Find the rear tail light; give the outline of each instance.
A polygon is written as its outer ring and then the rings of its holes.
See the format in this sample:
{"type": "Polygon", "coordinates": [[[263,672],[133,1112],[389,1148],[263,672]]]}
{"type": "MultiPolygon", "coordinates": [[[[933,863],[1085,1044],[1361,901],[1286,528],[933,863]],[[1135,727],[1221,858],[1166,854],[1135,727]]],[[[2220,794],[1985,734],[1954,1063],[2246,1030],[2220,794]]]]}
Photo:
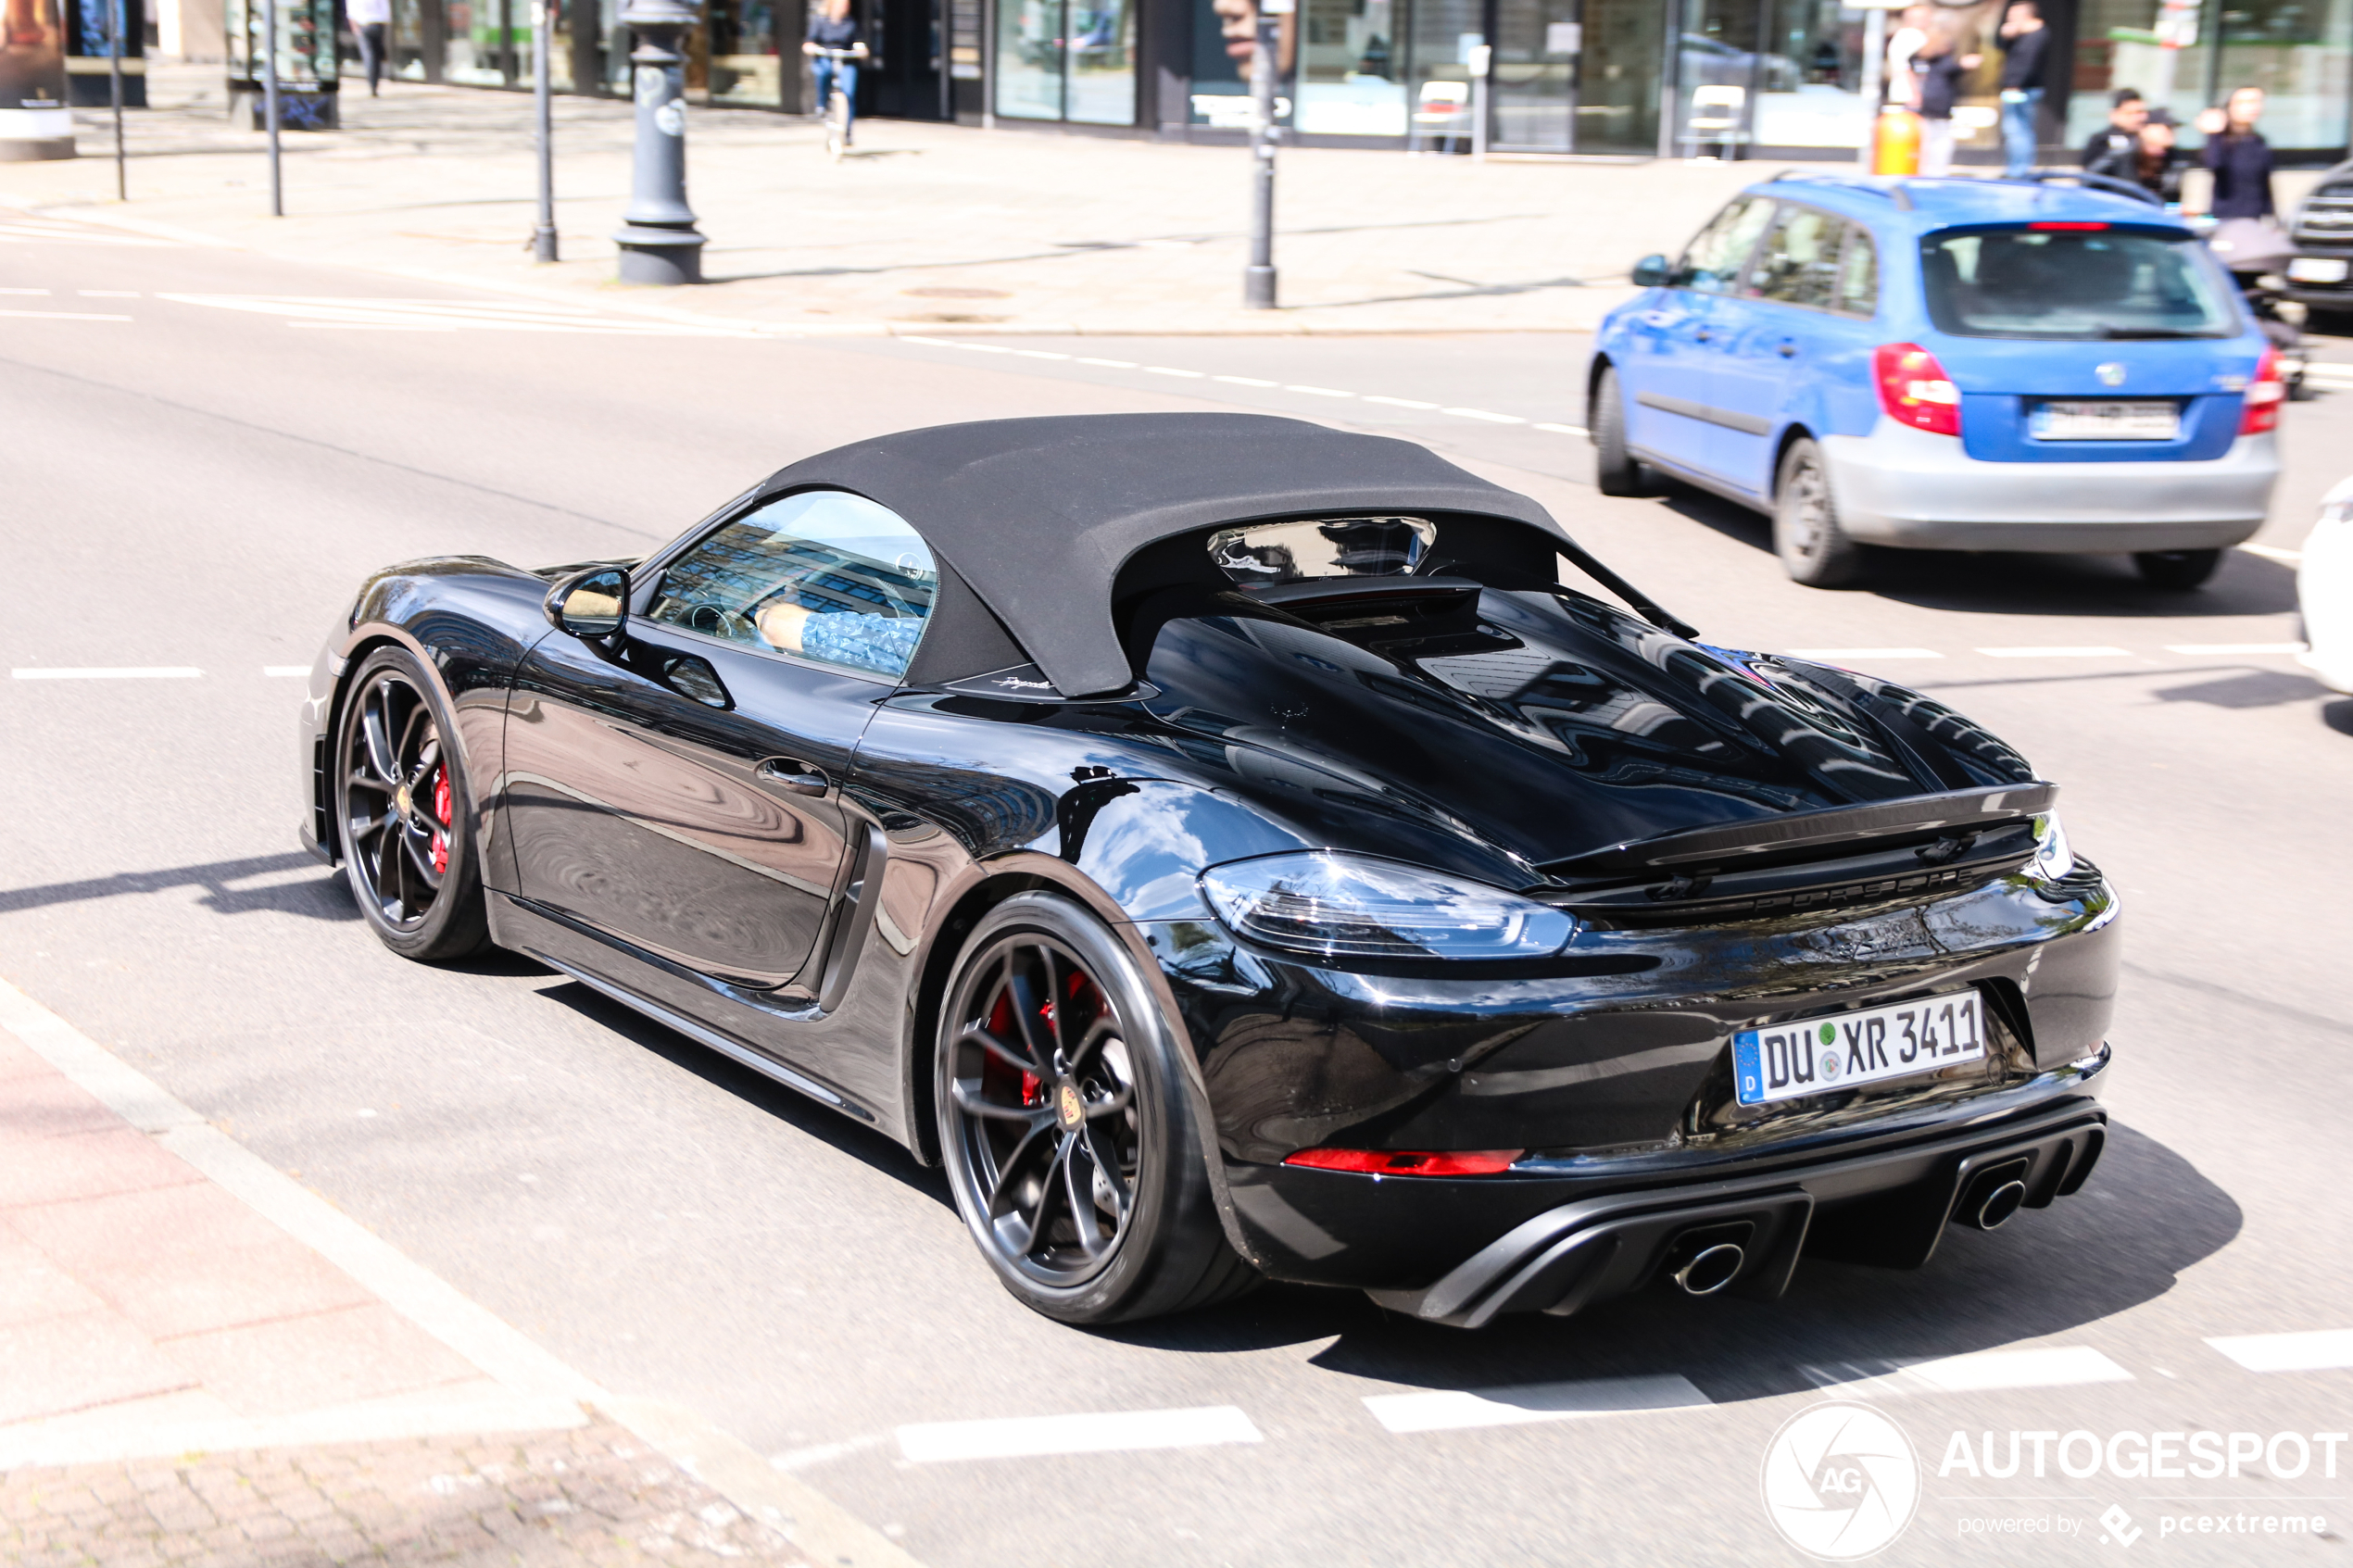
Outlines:
{"type": "Polygon", "coordinates": [[[1466,1151],[1409,1151],[1315,1148],[1296,1152],[1285,1159],[1285,1165],[1381,1175],[1458,1176],[1491,1174],[1506,1170],[1526,1152],[1520,1149],[1466,1151]]]}
{"type": "Polygon", "coordinates": [[[2279,357],[2276,347],[2267,345],[2260,358],[2255,373],[2245,392],[2240,434],[2246,435],[2271,432],[2276,428],[2281,405],[2286,397],[2286,389],[2279,370],[2279,357]]]}
{"type": "Polygon", "coordinates": [[[1959,394],[1933,355],[1924,348],[1911,343],[1880,345],[1874,352],[1874,373],[1881,406],[1889,418],[1932,433],[1957,436],[1960,433],[1959,394]]]}

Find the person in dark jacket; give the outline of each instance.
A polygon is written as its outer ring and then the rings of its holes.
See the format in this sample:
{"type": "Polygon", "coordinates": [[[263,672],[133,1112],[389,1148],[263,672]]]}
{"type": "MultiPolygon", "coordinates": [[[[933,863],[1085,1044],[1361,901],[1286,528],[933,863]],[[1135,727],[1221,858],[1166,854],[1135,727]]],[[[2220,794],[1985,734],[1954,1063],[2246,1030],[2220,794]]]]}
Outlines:
{"type": "Polygon", "coordinates": [[[2268,143],[2255,127],[2264,109],[2265,95],[2261,87],[2242,87],[2230,94],[2223,107],[2205,109],[2196,119],[2197,128],[2206,135],[2200,161],[2214,178],[2208,212],[2218,220],[2271,218],[2276,213],[2271,191],[2272,154],[2268,143]]]}
{"type": "Polygon", "coordinates": [[[2112,95],[2109,123],[2093,135],[2082,152],[2082,162],[2084,171],[2126,180],[2133,179],[2133,166],[2140,151],[2139,131],[2148,118],[2149,110],[2136,89],[2120,88],[2112,95]]]}
{"type": "Polygon", "coordinates": [[[2045,93],[2045,68],[2051,37],[2034,0],[2015,0],[2007,10],[1999,32],[2005,53],[1999,84],[2006,177],[2017,178],[2033,169],[2038,144],[2038,114],[2045,93]]]}
{"type": "Polygon", "coordinates": [[[1928,40],[1915,55],[1912,68],[1919,91],[1919,109],[1923,124],[1920,172],[1931,177],[1950,174],[1956,136],[1952,117],[1965,77],[1982,63],[1982,55],[1961,52],[1961,23],[1949,19],[1949,15],[1938,17],[1929,30],[1928,40]]]}
{"type": "Polygon", "coordinates": [[[2153,108],[2138,132],[2136,155],[2125,175],[2171,207],[2180,204],[2184,157],[2176,144],[2178,124],[2168,109],[2153,108]]]}

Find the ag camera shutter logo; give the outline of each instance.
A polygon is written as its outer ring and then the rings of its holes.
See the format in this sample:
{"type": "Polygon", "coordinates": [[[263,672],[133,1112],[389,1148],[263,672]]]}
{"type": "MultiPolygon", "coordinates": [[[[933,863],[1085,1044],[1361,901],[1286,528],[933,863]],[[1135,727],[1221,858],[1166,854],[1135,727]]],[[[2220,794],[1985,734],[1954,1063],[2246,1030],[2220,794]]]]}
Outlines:
{"type": "Polygon", "coordinates": [[[1907,1437],[1885,1414],[1869,1405],[1833,1400],[1810,1407],[1784,1422],[1768,1447],[1760,1477],[1765,1512],[1784,1538],[1800,1550],[1823,1561],[1848,1562],[1871,1556],[1897,1539],[1911,1524],[1919,1500],[1920,1474],[1917,1455],[1907,1437]]]}

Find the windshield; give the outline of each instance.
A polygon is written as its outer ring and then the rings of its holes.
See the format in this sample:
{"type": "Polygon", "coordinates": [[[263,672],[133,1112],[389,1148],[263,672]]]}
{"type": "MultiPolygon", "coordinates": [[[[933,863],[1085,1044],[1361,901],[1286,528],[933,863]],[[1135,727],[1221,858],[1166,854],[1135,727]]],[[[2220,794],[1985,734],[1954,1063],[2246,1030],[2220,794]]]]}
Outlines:
{"type": "Polygon", "coordinates": [[[2026,227],[1932,234],[1922,241],[1925,292],[1931,314],[1940,331],[1954,334],[2015,338],[2111,339],[2230,336],[2239,330],[2237,312],[2226,283],[2196,242],[2184,237],[2099,226],[2087,228],[2026,227]]]}

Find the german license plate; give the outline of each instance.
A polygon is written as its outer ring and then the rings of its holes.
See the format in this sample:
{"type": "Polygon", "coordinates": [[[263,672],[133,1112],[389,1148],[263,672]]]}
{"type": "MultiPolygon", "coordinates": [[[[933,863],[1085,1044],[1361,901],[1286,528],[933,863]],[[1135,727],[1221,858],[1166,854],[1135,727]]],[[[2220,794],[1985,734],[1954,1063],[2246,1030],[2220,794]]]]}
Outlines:
{"type": "Polygon", "coordinates": [[[2290,260],[2286,271],[2289,281],[2322,284],[2345,282],[2348,274],[2348,261],[2343,258],[2296,257],[2290,260]]]}
{"type": "Polygon", "coordinates": [[[2127,441],[2169,441],[2178,439],[2180,421],[2179,407],[2171,401],[2050,401],[2035,407],[2030,417],[2030,428],[2034,438],[2048,441],[2122,440],[2127,441]]]}
{"type": "Polygon", "coordinates": [[[1737,1102],[1748,1107],[1894,1079],[1985,1057],[1986,1050],[1978,994],[1972,990],[1946,994],[1919,1000],[1814,1018],[1767,1029],[1738,1032],[1732,1040],[1737,1102]]]}

